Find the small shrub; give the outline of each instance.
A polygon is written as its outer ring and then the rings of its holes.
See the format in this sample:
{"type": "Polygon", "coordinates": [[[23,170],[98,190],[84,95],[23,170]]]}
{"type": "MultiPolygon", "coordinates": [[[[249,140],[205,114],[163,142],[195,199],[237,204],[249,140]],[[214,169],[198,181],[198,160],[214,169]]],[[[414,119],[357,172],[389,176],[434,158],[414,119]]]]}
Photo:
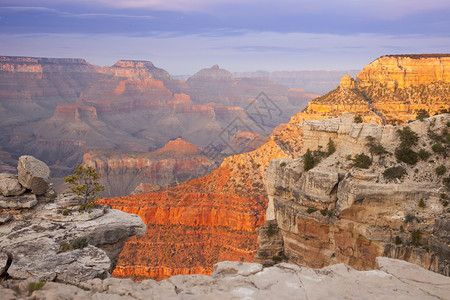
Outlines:
{"type": "Polygon", "coordinates": [[[443,178],[443,183],[446,187],[450,189],[450,177],[445,177],[447,178],[443,178]]]}
{"type": "Polygon", "coordinates": [[[353,123],[362,123],[363,121],[363,119],[361,115],[357,115],[358,116],[355,116],[353,121],[355,122],[353,123]]]}
{"type": "Polygon", "coordinates": [[[312,154],[312,153],[309,148],[308,148],[306,152],[303,157],[304,163],[304,170],[307,171],[313,168],[315,163],[314,162],[314,158],[312,154]]]}
{"type": "Polygon", "coordinates": [[[351,160],[351,155],[346,155],[345,159],[346,157],[346,160],[351,160]]]}
{"type": "Polygon", "coordinates": [[[409,148],[404,147],[400,147],[395,150],[395,155],[397,159],[398,160],[407,164],[412,165],[416,164],[418,160],[418,155],[416,152],[409,148]]]}
{"type": "Polygon", "coordinates": [[[441,144],[437,143],[439,144],[435,144],[432,146],[432,150],[436,153],[441,153],[445,152],[445,150],[444,146],[441,145],[443,144],[441,144]]]}
{"type": "Polygon", "coordinates": [[[364,169],[368,169],[369,167],[372,163],[370,157],[366,155],[363,153],[356,155],[354,159],[353,158],[353,162],[352,166],[364,169]]]}
{"type": "Polygon", "coordinates": [[[269,223],[269,225],[267,229],[267,236],[269,237],[273,236],[276,232],[275,227],[273,223],[269,223]]]}
{"type": "Polygon", "coordinates": [[[62,213],[64,216],[68,216],[69,214],[69,210],[65,209],[62,213]]]}
{"type": "Polygon", "coordinates": [[[420,109],[417,111],[416,120],[424,121],[422,120],[431,116],[430,115],[425,109],[424,109],[420,109]]]}
{"type": "Polygon", "coordinates": [[[445,166],[443,165],[438,166],[435,170],[437,175],[443,175],[445,174],[447,170],[445,166]]]}
{"type": "Polygon", "coordinates": [[[286,165],[286,163],[285,162],[281,162],[280,165],[280,167],[285,167],[286,165]]]}
{"type": "Polygon", "coordinates": [[[70,242],[74,249],[81,249],[87,246],[88,244],[87,237],[85,236],[81,236],[83,237],[78,237],[74,239],[70,242]]]}
{"type": "Polygon", "coordinates": [[[330,137],[327,145],[327,156],[329,156],[335,152],[336,150],[335,144],[334,143],[332,139],[330,137]]]}
{"type": "Polygon", "coordinates": [[[368,148],[371,155],[382,155],[388,153],[384,147],[378,142],[377,142],[373,136],[367,136],[366,140],[367,140],[366,144],[365,144],[368,148]]]}
{"type": "Polygon", "coordinates": [[[424,149],[420,149],[418,153],[419,158],[424,161],[426,161],[431,155],[431,153],[424,149]]]}
{"type": "Polygon", "coordinates": [[[444,207],[447,207],[449,203],[448,201],[444,201],[443,204],[444,207]]]}
{"type": "Polygon", "coordinates": [[[403,129],[398,129],[397,132],[398,137],[399,135],[400,143],[401,141],[400,147],[408,148],[417,145],[419,138],[418,134],[413,131],[408,127],[404,127],[403,129]]]}
{"type": "Polygon", "coordinates": [[[46,283],[45,281],[42,281],[38,282],[30,282],[27,287],[27,290],[29,294],[30,294],[35,291],[40,290],[46,283]]]}
{"type": "Polygon", "coordinates": [[[402,240],[401,239],[399,236],[396,236],[395,239],[395,244],[398,245],[402,244],[402,240]]]}
{"type": "Polygon", "coordinates": [[[417,247],[421,246],[421,234],[420,230],[414,230],[411,234],[411,241],[413,245],[417,247]]]}
{"type": "Polygon", "coordinates": [[[320,210],[320,212],[323,216],[327,216],[328,212],[328,210],[326,209],[324,210],[320,210]]]}
{"type": "Polygon", "coordinates": [[[318,210],[313,208],[309,208],[305,211],[309,214],[313,213],[317,211],[318,210]]]}
{"type": "Polygon", "coordinates": [[[415,216],[411,214],[407,214],[405,217],[404,222],[407,223],[413,222],[415,219],[416,221],[416,217],[415,216]]]}
{"type": "Polygon", "coordinates": [[[404,232],[404,228],[401,224],[400,226],[400,231],[403,232],[404,232]]]}
{"type": "Polygon", "coordinates": [[[69,243],[64,243],[66,244],[62,244],[59,249],[57,253],[61,253],[69,251],[72,251],[73,250],[73,246],[69,243]]]}
{"type": "Polygon", "coordinates": [[[418,206],[421,208],[425,208],[425,203],[423,199],[421,198],[419,201],[418,206]]]}
{"type": "Polygon", "coordinates": [[[401,166],[397,166],[393,167],[386,169],[383,173],[384,178],[388,180],[401,179],[404,175],[408,174],[407,173],[406,169],[401,166]]]}

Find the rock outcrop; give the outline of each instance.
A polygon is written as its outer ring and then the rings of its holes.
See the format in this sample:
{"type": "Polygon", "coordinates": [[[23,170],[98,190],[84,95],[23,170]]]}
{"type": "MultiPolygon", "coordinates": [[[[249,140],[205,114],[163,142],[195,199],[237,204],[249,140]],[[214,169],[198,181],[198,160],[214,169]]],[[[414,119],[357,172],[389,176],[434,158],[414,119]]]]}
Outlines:
{"type": "MultiPolygon", "coordinates": [[[[276,227],[283,240],[284,255],[291,261],[301,265],[318,268],[331,264],[342,262],[360,270],[369,270],[375,267],[377,256],[385,256],[407,260],[430,270],[450,276],[450,244],[448,221],[450,212],[448,208],[449,176],[450,163],[445,154],[449,147],[444,145],[441,152],[432,151],[439,142],[449,138],[448,127],[450,120],[449,114],[443,114],[420,121],[416,121],[402,127],[384,126],[367,123],[357,124],[353,122],[354,115],[345,115],[341,118],[305,121],[298,125],[303,129],[303,153],[308,149],[315,152],[316,160],[322,155],[323,160],[310,170],[304,171],[304,158],[294,160],[284,159],[271,160],[267,173],[267,187],[269,202],[266,216],[267,220],[276,220],[276,227]],[[398,161],[400,145],[398,130],[407,127],[418,134],[418,141],[413,151],[427,153],[431,157],[410,164],[398,161]],[[368,165],[359,168],[355,166],[357,158],[361,153],[367,153],[368,165]],[[337,150],[327,156],[320,153],[321,149],[326,149],[331,140],[337,150]]],[[[270,244],[266,242],[258,252],[261,261],[267,260],[272,254],[270,244]]],[[[280,237],[274,234],[275,241],[280,237]]]]}
{"type": "Polygon", "coordinates": [[[365,67],[357,76],[355,80],[348,76],[344,76],[339,87],[329,93],[310,102],[307,109],[293,117],[297,123],[306,120],[335,117],[339,116],[344,112],[353,113],[357,115],[361,115],[366,122],[374,122],[380,124],[402,124],[407,120],[414,120],[419,109],[424,109],[432,115],[444,109],[450,109],[449,99],[450,95],[450,56],[446,54],[432,54],[428,55],[389,55],[380,57],[365,67]]]}
{"type": "Polygon", "coordinates": [[[71,194],[57,196],[50,184],[49,169],[44,163],[31,156],[23,156],[19,158],[18,176],[2,174],[0,183],[3,196],[0,196],[0,250],[7,255],[5,262],[11,266],[5,266],[0,275],[17,280],[25,280],[31,278],[36,281],[55,281],[69,283],[76,283],[95,278],[107,278],[113,270],[125,242],[133,235],[145,233],[146,227],[138,216],[100,206],[95,207],[88,211],[82,210],[79,206],[85,202],[81,197],[71,194]]]}
{"type": "MultiPolygon", "coordinates": [[[[50,282],[38,290],[28,294],[28,298],[33,299],[152,299],[294,299],[308,299],[312,300],[329,298],[338,299],[446,299],[450,291],[450,278],[427,271],[419,267],[403,261],[382,257],[378,257],[376,269],[371,271],[358,271],[344,264],[338,264],[317,270],[300,267],[296,265],[284,263],[268,268],[263,268],[260,264],[224,261],[215,265],[213,274],[209,276],[199,275],[177,276],[158,282],[147,280],[135,283],[128,279],[111,278],[103,280],[95,279],[77,283],[76,286],[50,282]]],[[[27,294],[22,285],[10,282],[9,287],[0,287],[0,292],[5,300],[25,298],[27,294]]]]}

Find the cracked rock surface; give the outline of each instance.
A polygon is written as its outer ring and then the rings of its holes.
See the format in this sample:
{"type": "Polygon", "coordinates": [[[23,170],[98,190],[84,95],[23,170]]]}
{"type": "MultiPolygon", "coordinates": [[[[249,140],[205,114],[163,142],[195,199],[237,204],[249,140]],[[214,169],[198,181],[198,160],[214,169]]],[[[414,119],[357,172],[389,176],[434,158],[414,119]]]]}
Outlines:
{"type": "Polygon", "coordinates": [[[210,276],[202,275],[178,275],[162,281],[146,280],[136,283],[129,279],[110,278],[103,280],[98,278],[72,285],[50,282],[41,289],[30,294],[19,294],[14,290],[6,288],[0,289],[0,293],[7,297],[3,299],[31,298],[36,299],[193,299],[256,299],[260,300],[269,299],[392,299],[449,299],[450,291],[450,278],[424,269],[418,266],[399,260],[383,257],[377,257],[377,270],[365,271],[358,271],[344,264],[338,264],[319,269],[312,269],[291,264],[283,263],[264,269],[259,263],[221,262],[216,264],[214,273],[210,276]]]}

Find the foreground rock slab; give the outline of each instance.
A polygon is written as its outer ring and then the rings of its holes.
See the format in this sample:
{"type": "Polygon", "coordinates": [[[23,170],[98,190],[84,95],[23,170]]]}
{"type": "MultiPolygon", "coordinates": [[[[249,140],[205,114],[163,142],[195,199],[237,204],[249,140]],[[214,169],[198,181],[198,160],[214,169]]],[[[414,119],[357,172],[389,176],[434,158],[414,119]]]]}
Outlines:
{"type": "Polygon", "coordinates": [[[377,261],[378,269],[369,271],[358,271],[344,264],[338,264],[319,269],[312,269],[291,264],[283,263],[264,269],[259,263],[221,262],[215,265],[215,271],[211,276],[199,275],[178,275],[162,281],[147,280],[136,283],[129,279],[110,278],[103,280],[98,278],[77,284],[78,286],[49,282],[42,289],[29,294],[18,294],[20,289],[0,288],[0,293],[8,299],[108,299],[220,299],[271,299],[395,299],[447,299],[450,294],[450,278],[431,272],[409,263],[403,261],[382,257],[378,257],[377,261]]]}

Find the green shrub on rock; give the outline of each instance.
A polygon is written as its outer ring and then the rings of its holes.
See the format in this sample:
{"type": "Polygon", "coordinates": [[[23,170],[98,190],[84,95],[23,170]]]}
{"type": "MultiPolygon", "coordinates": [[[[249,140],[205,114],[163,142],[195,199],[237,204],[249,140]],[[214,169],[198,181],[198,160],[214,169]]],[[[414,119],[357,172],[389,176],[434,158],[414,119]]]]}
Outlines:
{"type": "Polygon", "coordinates": [[[383,173],[384,178],[388,180],[400,179],[407,174],[407,173],[406,169],[401,166],[396,166],[394,167],[393,167],[386,169],[383,173]]]}
{"type": "Polygon", "coordinates": [[[364,169],[368,169],[369,167],[372,163],[370,157],[366,155],[363,153],[356,155],[354,159],[353,158],[353,162],[352,166],[364,169]]]}
{"type": "Polygon", "coordinates": [[[406,163],[410,165],[413,165],[417,163],[419,155],[416,152],[409,148],[400,147],[395,150],[395,155],[397,159],[398,160],[402,162],[406,163]]]}
{"type": "Polygon", "coordinates": [[[443,175],[445,174],[447,170],[445,166],[443,165],[438,166],[435,170],[437,175],[443,175]]]}

